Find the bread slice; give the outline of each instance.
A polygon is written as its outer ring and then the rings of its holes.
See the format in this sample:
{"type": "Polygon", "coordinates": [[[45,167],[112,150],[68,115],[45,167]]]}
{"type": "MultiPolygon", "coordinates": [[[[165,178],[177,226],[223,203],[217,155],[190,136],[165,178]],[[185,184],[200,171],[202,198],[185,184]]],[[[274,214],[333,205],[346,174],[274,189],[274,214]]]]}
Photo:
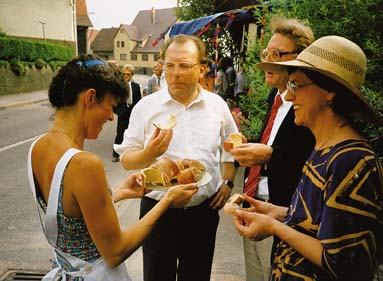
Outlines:
{"type": "Polygon", "coordinates": [[[244,196],[240,194],[236,194],[232,195],[224,206],[223,211],[224,209],[224,213],[234,215],[235,211],[235,210],[240,209],[240,206],[245,200],[244,196]]]}
{"type": "Polygon", "coordinates": [[[224,150],[228,152],[232,149],[235,148],[241,144],[247,142],[246,138],[240,133],[232,133],[229,135],[229,139],[226,141],[224,141],[223,146],[224,150]]]}
{"type": "Polygon", "coordinates": [[[154,126],[161,130],[164,129],[171,129],[175,126],[177,122],[176,121],[176,116],[174,114],[170,114],[170,116],[168,124],[161,124],[153,123],[154,126]]]}
{"type": "Polygon", "coordinates": [[[171,186],[170,180],[167,175],[160,170],[155,168],[146,168],[141,172],[142,178],[142,184],[144,187],[148,187],[148,185],[152,185],[159,186],[167,187],[171,186]]]}

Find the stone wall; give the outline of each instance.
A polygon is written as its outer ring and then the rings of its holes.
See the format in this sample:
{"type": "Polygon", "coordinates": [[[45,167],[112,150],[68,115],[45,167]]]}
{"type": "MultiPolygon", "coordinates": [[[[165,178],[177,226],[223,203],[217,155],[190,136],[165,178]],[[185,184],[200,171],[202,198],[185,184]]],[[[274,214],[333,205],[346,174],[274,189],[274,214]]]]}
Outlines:
{"type": "Polygon", "coordinates": [[[26,67],[26,72],[24,75],[18,76],[9,68],[0,68],[0,95],[6,95],[38,91],[48,89],[50,83],[53,77],[54,73],[49,66],[40,69],[26,67]]]}

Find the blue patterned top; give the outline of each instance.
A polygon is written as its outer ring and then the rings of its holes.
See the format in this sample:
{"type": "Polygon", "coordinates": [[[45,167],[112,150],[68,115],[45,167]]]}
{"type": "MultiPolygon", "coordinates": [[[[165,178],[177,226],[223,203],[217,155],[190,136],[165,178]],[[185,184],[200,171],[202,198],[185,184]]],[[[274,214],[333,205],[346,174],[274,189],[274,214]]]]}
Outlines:
{"type": "MultiPolygon", "coordinates": [[[[77,217],[66,217],[63,212],[62,195],[63,197],[63,183],[65,172],[64,173],[60,185],[58,208],[57,214],[58,232],[56,248],[71,255],[88,262],[94,262],[101,257],[89,233],[84,220],[83,217],[75,218],[77,217]]],[[[58,255],[59,264],[68,272],[77,271],[77,269],[73,268],[64,258],[58,255]]],[[[46,212],[46,204],[40,196],[38,198],[40,203],[46,212]]],[[[72,280],[82,280],[82,278],[77,277],[72,280]]],[[[57,263],[53,262],[53,267],[57,267],[57,263]]]]}
{"type": "Polygon", "coordinates": [[[382,167],[368,143],[364,141],[348,140],[331,147],[321,150],[314,150],[305,164],[302,175],[297,188],[293,196],[285,223],[297,230],[320,240],[323,246],[322,261],[322,268],[316,266],[283,241],[279,242],[275,253],[272,271],[271,280],[365,280],[372,280],[377,264],[378,253],[382,246],[383,233],[382,192],[383,186],[382,167]]]}

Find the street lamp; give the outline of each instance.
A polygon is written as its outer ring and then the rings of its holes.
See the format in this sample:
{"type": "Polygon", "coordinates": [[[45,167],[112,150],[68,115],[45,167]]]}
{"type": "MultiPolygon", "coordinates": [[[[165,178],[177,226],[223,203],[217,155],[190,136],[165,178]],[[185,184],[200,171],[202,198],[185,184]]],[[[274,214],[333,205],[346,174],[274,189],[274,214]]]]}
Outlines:
{"type": "Polygon", "coordinates": [[[43,35],[44,43],[46,40],[45,31],[45,27],[46,23],[41,21],[38,22],[42,25],[43,35]]]}

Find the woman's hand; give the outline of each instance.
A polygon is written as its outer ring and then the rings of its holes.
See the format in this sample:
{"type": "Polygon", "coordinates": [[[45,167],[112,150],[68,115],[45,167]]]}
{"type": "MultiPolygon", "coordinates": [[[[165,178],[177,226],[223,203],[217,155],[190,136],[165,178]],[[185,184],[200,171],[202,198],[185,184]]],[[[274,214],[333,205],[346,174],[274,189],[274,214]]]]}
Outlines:
{"type": "Polygon", "coordinates": [[[245,194],[243,194],[243,195],[245,199],[251,206],[250,208],[243,210],[250,212],[254,212],[265,215],[269,216],[280,221],[283,221],[287,214],[287,212],[288,208],[275,205],[271,203],[267,202],[260,201],[250,197],[245,194]]]}
{"type": "Polygon", "coordinates": [[[122,185],[113,191],[113,202],[117,202],[124,199],[133,198],[141,198],[147,192],[145,188],[142,185],[141,174],[139,173],[136,173],[129,175],[127,179],[124,181],[122,185]]]}
{"type": "Polygon", "coordinates": [[[236,228],[240,234],[252,240],[256,240],[257,241],[262,240],[267,237],[273,234],[273,224],[276,220],[266,215],[260,214],[256,212],[252,212],[243,210],[236,210],[234,214],[234,223],[236,228]]]}
{"type": "Polygon", "coordinates": [[[190,183],[192,184],[178,185],[169,188],[164,198],[169,201],[171,207],[177,208],[181,208],[186,206],[191,199],[194,194],[198,192],[197,184],[195,183],[190,183]]]}

